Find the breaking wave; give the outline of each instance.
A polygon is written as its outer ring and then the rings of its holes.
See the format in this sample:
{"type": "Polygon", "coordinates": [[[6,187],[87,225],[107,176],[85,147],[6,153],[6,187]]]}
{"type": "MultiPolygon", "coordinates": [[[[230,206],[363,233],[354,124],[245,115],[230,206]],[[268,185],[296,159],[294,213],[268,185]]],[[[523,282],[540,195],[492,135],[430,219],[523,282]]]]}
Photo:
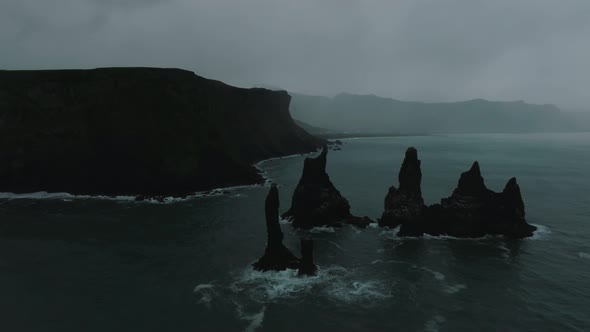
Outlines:
{"type": "Polygon", "coordinates": [[[539,240],[544,239],[548,237],[548,235],[552,233],[550,229],[544,225],[532,224],[532,225],[537,227],[537,228],[536,232],[535,230],[532,237],[531,237],[527,239],[534,240],[539,240]]]}
{"type": "Polygon", "coordinates": [[[317,276],[308,276],[302,277],[297,275],[297,270],[292,269],[281,271],[260,272],[250,268],[244,271],[229,288],[235,293],[242,294],[257,302],[262,303],[276,302],[282,300],[320,293],[337,302],[358,303],[372,303],[376,300],[392,297],[391,287],[387,287],[382,281],[374,280],[356,280],[352,272],[345,268],[338,266],[333,266],[326,268],[319,268],[317,276]]]}

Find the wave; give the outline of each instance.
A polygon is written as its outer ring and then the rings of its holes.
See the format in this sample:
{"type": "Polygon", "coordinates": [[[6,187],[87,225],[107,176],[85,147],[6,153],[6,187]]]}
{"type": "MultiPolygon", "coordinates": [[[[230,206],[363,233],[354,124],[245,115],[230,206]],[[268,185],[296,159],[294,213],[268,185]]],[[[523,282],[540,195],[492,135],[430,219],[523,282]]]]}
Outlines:
{"type": "Polygon", "coordinates": [[[333,245],[340,250],[344,252],[349,251],[343,248],[339,245],[336,243],[332,241],[329,241],[329,243],[333,245]]]}
{"type": "Polygon", "coordinates": [[[242,294],[259,303],[265,304],[287,299],[291,299],[311,294],[321,293],[336,302],[361,303],[373,304],[375,300],[384,299],[391,297],[391,287],[386,287],[382,281],[376,280],[357,280],[351,270],[338,266],[333,266],[326,268],[319,268],[316,276],[308,276],[302,277],[297,275],[297,270],[291,269],[283,271],[276,271],[260,272],[248,267],[229,288],[235,293],[242,294]]]}
{"type": "Polygon", "coordinates": [[[287,225],[291,224],[291,220],[288,218],[284,218],[280,217],[279,220],[279,224],[283,225],[287,225]]]}
{"type": "Polygon", "coordinates": [[[586,259],[590,259],[590,254],[588,253],[583,252],[579,252],[578,254],[579,258],[586,259]]]}
{"type": "Polygon", "coordinates": [[[537,231],[534,231],[533,236],[528,238],[530,240],[541,240],[547,238],[549,234],[553,233],[552,232],[547,226],[536,224],[532,224],[532,225],[537,227],[537,231]]]}
{"type": "Polygon", "coordinates": [[[446,279],[445,275],[437,271],[432,270],[426,267],[419,267],[423,270],[431,273],[435,279],[442,281],[446,279]]]}
{"type": "Polygon", "coordinates": [[[445,322],[446,322],[446,318],[444,316],[440,315],[435,315],[424,324],[424,331],[427,332],[438,332],[439,330],[439,325],[445,322]]]}
{"type": "Polygon", "coordinates": [[[335,233],[335,231],[334,227],[324,226],[320,226],[322,227],[315,227],[309,230],[311,231],[308,232],[315,233],[335,233]]]}
{"type": "Polygon", "coordinates": [[[97,199],[104,200],[127,201],[134,201],[137,196],[123,196],[85,195],[76,195],[64,192],[49,192],[42,191],[30,193],[18,194],[6,192],[0,192],[0,199],[35,199],[39,200],[44,199],[52,200],[59,199],[68,200],[81,199],[97,199]]]}
{"type": "Polygon", "coordinates": [[[201,297],[198,303],[206,305],[208,307],[210,307],[210,304],[213,299],[214,295],[216,295],[214,288],[215,286],[211,283],[207,283],[209,284],[200,284],[196,286],[193,290],[194,293],[197,293],[201,295],[201,297]]]}
{"type": "MultiPolygon", "coordinates": [[[[181,197],[168,196],[162,197],[150,197],[140,200],[141,195],[119,195],[115,196],[101,195],[77,195],[65,192],[48,192],[44,191],[19,194],[7,192],[0,192],[0,199],[13,200],[22,199],[45,200],[62,200],[67,202],[77,200],[98,200],[113,201],[141,203],[156,204],[169,204],[193,200],[197,198],[210,197],[215,197],[229,195],[237,190],[254,188],[262,186],[258,184],[246,185],[218,188],[212,190],[197,192],[181,197]]],[[[242,194],[238,193],[231,196],[237,198],[245,196],[242,194]]]]}
{"type": "Polygon", "coordinates": [[[467,288],[467,286],[463,284],[457,284],[455,285],[449,285],[445,286],[443,290],[447,293],[450,294],[454,294],[462,290],[467,288]]]}
{"type": "Polygon", "coordinates": [[[355,281],[351,283],[343,282],[332,287],[328,288],[328,293],[331,297],[343,302],[352,303],[362,301],[370,301],[391,298],[392,294],[391,291],[386,291],[383,282],[377,281],[355,281]]]}
{"type": "Polygon", "coordinates": [[[249,314],[244,311],[243,306],[236,302],[235,301],[237,315],[240,320],[245,320],[250,322],[248,326],[244,330],[244,332],[253,332],[261,326],[263,322],[266,310],[266,306],[262,307],[261,311],[253,314],[249,314]]]}

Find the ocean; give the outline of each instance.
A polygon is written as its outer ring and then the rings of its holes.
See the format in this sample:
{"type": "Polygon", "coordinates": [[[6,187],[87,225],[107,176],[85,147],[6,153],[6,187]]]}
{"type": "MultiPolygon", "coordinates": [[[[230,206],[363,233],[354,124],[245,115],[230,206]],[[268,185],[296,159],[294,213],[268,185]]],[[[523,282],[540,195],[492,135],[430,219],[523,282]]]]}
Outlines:
{"type": "MultiPolygon", "coordinates": [[[[374,226],[362,230],[349,226],[298,231],[282,221],[286,246],[299,255],[299,237],[308,235],[315,239],[314,257],[320,271],[316,277],[297,277],[295,271],[257,273],[249,266],[264,253],[266,235],[263,204],[269,185],[231,188],[182,200],[169,199],[165,202],[134,202],[131,197],[108,198],[39,193],[32,195],[0,194],[0,331],[429,331],[590,331],[590,133],[572,134],[484,134],[345,139],[341,151],[329,151],[327,169],[333,183],[350,202],[353,214],[378,218],[383,210],[383,202],[389,186],[397,184],[397,175],[407,146],[417,147],[422,164],[422,191],[428,205],[450,195],[462,173],[477,159],[488,188],[499,192],[511,176],[517,178],[525,202],[528,222],[540,228],[531,239],[511,240],[495,237],[460,239],[447,237],[397,238],[395,231],[374,226]]],[[[290,197],[300,177],[305,156],[293,156],[259,163],[267,178],[279,185],[282,213],[290,207],[290,197]]]]}

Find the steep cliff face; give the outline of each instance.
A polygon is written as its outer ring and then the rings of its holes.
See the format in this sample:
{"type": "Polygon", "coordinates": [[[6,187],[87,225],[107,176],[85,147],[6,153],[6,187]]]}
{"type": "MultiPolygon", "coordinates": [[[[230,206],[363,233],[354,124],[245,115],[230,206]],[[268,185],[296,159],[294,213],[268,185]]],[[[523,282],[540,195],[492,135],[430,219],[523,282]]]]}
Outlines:
{"type": "Polygon", "coordinates": [[[241,89],[200,77],[191,72],[176,69],[134,68],[108,68],[91,70],[29,71],[0,71],[0,192],[61,191],[90,194],[120,194],[177,195],[221,186],[256,183],[262,179],[251,163],[270,157],[313,151],[324,143],[296,125],[289,114],[290,95],[283,91],[275,92],[263,89],[241,89]]]}

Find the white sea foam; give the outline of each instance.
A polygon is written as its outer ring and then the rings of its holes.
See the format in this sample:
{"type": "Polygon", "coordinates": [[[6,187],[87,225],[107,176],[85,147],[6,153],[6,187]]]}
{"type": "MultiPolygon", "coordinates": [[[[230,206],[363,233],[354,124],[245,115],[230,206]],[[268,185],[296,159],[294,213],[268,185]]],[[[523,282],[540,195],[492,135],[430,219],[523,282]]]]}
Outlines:
{"type": "Polygon", "coordinates": [[[319,270],[318,276],[304,277],[298,277],[296,269],[288,269],[284,271],[271,271],[263,272],[248,268],[239,276],[238,280],[230,285],[230,289],[237,293],[246,292],[249,297],[254,300],[261,303],[272,302],[279,299],[290,298],[299,293],[307,292],[315,285],[320,283],[329,276],[326,270],[319,270]]]}
{"type": "Polygon", "coordinates": [[[384,261],[379,259],[377,260],[375,260],[371,262],[372,265],[376,264],[381,263],[384,261]]]}
{"type": "Polygon", "coordinates": [[[44,199],[53,200],[60,200],[69,201],[77,199],[81,200],[90,199],[108,200],[127,201],[131,201],[135,200],[135,196],[110,196],[98,195],[94,196],[90,195],[75,195],[68,193],[63,192],[51,193],[43,191],[38,192],[19,194],[4,192],[0,193],[0,199],[33,199],[40,200],[44,199]]]}
{"type": "Polygon", "coordinates": [[[368,226],[368,228],[372,228],[375,229],[379,227],[378,223],[370,223],[368,226]]]}
{"type": "MultiPolygon", "coordinates": [[[[214,197],[228,195],[238,190],[260,187],[257,183],[253,185],[244,185],[221,188],[198,192],[181,197],[168,196],[166,197],[148,197],[140,201],[136,200],[141,196],[123,195],[114,196],[100,195],[76,195],[64,192],[50,193],[45,191],[29,193],[19,194],[4,192],[0,192],[0,199],[9,199],[7,200],[22,199],[49,200],[61,200],[67,202],[78,200],[100,200],[115,201],[143,203],[156,204],[168,204],[187,201],[204,197],[214,197]]],[[[236,193],[230,197],[243,197],[244,195],[240,193],[236,193]]]]}
{"type": "Polygon", "coordinates": [[[339,245],[336,243],[332,241],[329,241],[330,244],[334,245],[334,246],[342,251],[346,252],[347,250],[343,248],[339,245]]]}
{"type": "Polygon", "coordinates": [[[193,291],[194,293],[198,293],[201,297],[199,301],[200,304],[203,304],[209,307],[211,302],[212,301],[215,294],[214,286],[211,282],[207,284],[200,284],[195,287],[193,291]]]}
{"type": "Polygon", "coordinates": [[[379,236],[380,237],[384,239],[402,239],[401,237],[397,236],[398,228],[391,229],[387,228],[386,228],[383,230],[378,234],[379,236]]]}
{"type": "Polygon", "coordinates": [[[435,279],[440,280],[445,280],[445,275],[437,271],[432,270],[426,267],[421,267],[422,270],[426,271],[431,273],[435,279]]]}
{"type": "Polygon", "coordinates": [[[449,294],[454,294],[462,290],[467,288],[467,286],[463,284],[457,284],[455,285],[448,285],[444,287],[444,292],[448,293],[449,294]]]}
{"type": "Polygon", "coordinates": [[[355,281],[351,282],[344,282],[336,283],[331,287],[326,288],[328,293],[331,297],[344,302],[350,303],[376,300],[389,298],[392,297],[391,291],[387,291],[382,282],[376,281],[355,281]]]}
{"type": "Polygon", "coordinates": [[[320,226],[322,227],[315,227],[310,230],[311,233],[335,233],[335,231],[334,227],[324,226],[320,226]]]}
{"type": "Polygon", "coordinates": [[[244,330],[244,332],[253,332],[260,327],[261,327],[265,316],[266,306],[263,306],[260,312],[252,314],[246,313],[243,308],[239,303],[235,303],[236,307],[237,314],[239,319],[251,322],[244,330]]]}
{"type": "Polygon", "coordinates": [[[229,288],[235,293],[242,294],[259,303],[268,303],[313,294],[322,293],[329,298],[338,302],[361,302],[371,304],[376,300],[391,297],[391,287],[386,287],[381,281],[373,280],[357,280],[351,271],[339,266],[334,266],[326,268],[319,268],[316,276],[306,276],[302,277],[297,275],[297,270],[292,269],[276,272],[272,271],[264,272],[256,271],[250,268],[244,271],[229,288]]]}
{"type": "Polygon", "coordinates": [[[283,225],[287,225],[292,223],[291,222],[290,219],[280,218],[279,220],[279,224],[283,225]]]}
{"type": "Polygon", "coordinates": [[[579,252],[578,255],[580,258],[585,259],[590,259],[590,254],[588,253],[583,252],[579,252]]]}
{"type": "Polygon", "coordinates": [[[536,232],[535,230],[532,237],[531,237],[527,239],[534,240],[541,240],[547,238],[552,232],[549,228],[543,225],[533,224],[532,225],[537,227],[537,228],[536,232]]]}
{"type": "Polygon", "coordinates": [[[244,331],[245,332],[254,332],[258,327],[262,326],[266,309],[265,305],[260,312],[253,315],[243,317],[246,318],[244,319],[250,320],[250,324],[248,325],[244,331]]]}
{"type": "Polygon", "coordinates": [[[502,256],[504,258],[509,258],[510,256],[510,251],[506,246],[504,243],[499,245],[498,244],[497,248],[503,251],[502,256]]]}
{"type": "Polygon", "coordinates": [[[446,322],[446,318],[444,316],[440,315],[436,315],[433,317],[424,324],[424,331],[427,332],[435,332],[439,331],[439,325],[445,322],[446,322]]]}

